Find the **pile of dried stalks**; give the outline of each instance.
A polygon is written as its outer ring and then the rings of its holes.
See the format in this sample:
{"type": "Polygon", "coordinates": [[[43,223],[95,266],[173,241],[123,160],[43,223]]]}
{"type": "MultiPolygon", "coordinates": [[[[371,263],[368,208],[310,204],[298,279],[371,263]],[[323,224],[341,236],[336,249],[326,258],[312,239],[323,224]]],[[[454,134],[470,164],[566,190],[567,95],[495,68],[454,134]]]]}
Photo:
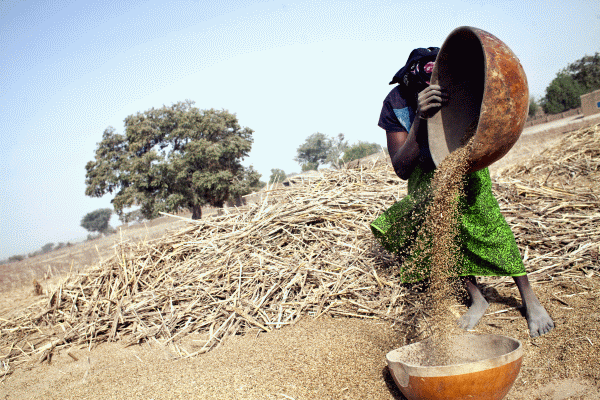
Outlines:
{"type": "Polygon", "coordinates": [[[508,168],[494,187],[494,192],[503,213],[514,233],[532,280],[544,280],[551,276],[570,274],[575,271],[581,271],[588,275],[594,271],[599,272],[600,230],[600,139],[600,124],[591,127],[568,133],[558,144],[543,151],[524,163],[508,168]]]}
{"type": "MultiPolygon", "coordinates": [[[[318,179],[270,191],[262,203],[243,212],[192,222],[184,230],[169,233],[159,240],[141,243],[123,242],[115,246],[115,255],[86,272],[70,278],[43,301],[0,320],[0,356],[6,374],[8,363],[47,358],[55,348],[120,339],[130,344],[150,339],[173,345],[182,357],[206,352],[223,342],[227,336],[254,330],[268,331],[294,322],[304,315],[318,316],[322,314],[386,319],[419,332],[426,316],[417,293],[401,286],[393,270],[394,259],[373,242],[368,225],[381,212],[404,195],[406,188],[388,165],[379,165],[358,170],[323,171],[318,179]],[[198,351],[190,353],[177,345],[177,339],[191,332],[205,333],[205,345],[198,351]]],[[[599,189],[597,183],[584,185],[584,181],[599,182],[600,126],[567,134],[564,141],[524,166],[508,171],[505,180],[494,188],[501,207],[513,229],[534,280],[543,280],[566,271],[598,272],[598,244],[600,240],[599,189]]],[[[509,279],[500,279],[495,284],[502,284],[509,279]]]]}
{"type": "Polygon", "coordinates": [[[391,319],[403,323],[415,314],[414,310],[406,311],[401,297],[404,291],[392,277],[380,278],[374,267],[388,264],[394,259],[374,246],[368,225],[381,211],[404,195],[406,187],[386,165],[367,170],[322,171],[320,178],[286,188],[272,189],[260,205],[253,205],[246,211],[192,222],[184,229],[146,243],[119,243],[112,258],[62,284],[36,312],[32,310],[1,323],[2,335],[0,342],[4,359],[12,360],[24,354],[45,359],[54,348],[85,342],[93,343],[121,338],[132,343],[150,339],[173,344],[181,356],[191,355],[177,346],[175,339],[189,332],[207,333],[206,344],[195,354],[207,351],[221,343],[225,337],[256,328],[265,331],[293,323],[302,316],[323,314],[391,319]],[[48,337],[38,330],[40,326],[58,328],[59,333],[48,337]]]}

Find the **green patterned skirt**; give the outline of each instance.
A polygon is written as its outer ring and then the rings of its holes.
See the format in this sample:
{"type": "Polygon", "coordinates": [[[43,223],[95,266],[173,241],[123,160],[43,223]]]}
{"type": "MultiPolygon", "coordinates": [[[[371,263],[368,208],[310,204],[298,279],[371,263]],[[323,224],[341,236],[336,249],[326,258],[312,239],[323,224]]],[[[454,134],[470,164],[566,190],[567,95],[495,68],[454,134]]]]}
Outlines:
{"type": "MultiPolygon", "coordinates": [[[[500,211],[498,203],[492,193],[489,170],[486,168],[465,176],[464,195],[459,200],[460,223],[459,230],[459,245],[461,252],[457,275],[462,276],[521,276],[527,274],[512,232],[500,211]]],[[[425,211],[431,199],[431,183],[434,171],[424,173],[418,166],[408,179],[408,195],[392,206],[371,224],[371,230],[385,249],[399,255],[404,266],[414,256],[411,252],[419,230],[425,219],[425,211]]],[[[415,281],[425,278],[429,269],[427,260],[417,267],[424,273],[417,275],[409,274],[401,268],[402,279],[406,282],[415,281]]]]}

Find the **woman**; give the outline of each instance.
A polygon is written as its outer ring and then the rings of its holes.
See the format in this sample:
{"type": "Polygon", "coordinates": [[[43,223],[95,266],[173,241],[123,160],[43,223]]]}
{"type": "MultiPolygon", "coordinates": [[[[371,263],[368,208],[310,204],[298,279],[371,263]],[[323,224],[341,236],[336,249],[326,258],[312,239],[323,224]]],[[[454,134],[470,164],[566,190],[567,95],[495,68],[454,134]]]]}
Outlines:
{"type": "MultiPolygon", "coordinates": [[[[448,95],[445,89],[437,85],[430,85],[430,77],[439,48],[431,47],[426,49],[419,48],[412,51],[405,66],[396,74],[390,84],[399,83],[385,98],[378,125],[386,131],[388,148],[395,172],[402,180],[408,180],[408,195],[372,223],[371,229],[386,249],[399,254],[407,261],[411,256],[410,250],[415,241],[418,229],[424,220],[424,211],[431,198],[430,186],[435,168],[428,146],[426,120],[436,114],[447,101],[448,95]]],[[[464,277],[465,286],[471,302],[469,309],[459,320],[459,326],[464,329],[472,329],[484,314],[488,304],[477,285],[475,276],[512,276],[522,297],[531,337],[536,337],[550,331],[554,326],[553,321],[535,295],[531,287],[513,234],[501,213],[498,204],[491,191],[491,181],[488,169],[485,168],[464,177],[464,194],[459,201],[460,219],[459,234],[461,253],[460,276],[464,277]]],[[[404,281],[418,280],[425,277],[428,265],[420,265],[421,273],[416,275],[413,271],[401,271],[404,281]]]]}

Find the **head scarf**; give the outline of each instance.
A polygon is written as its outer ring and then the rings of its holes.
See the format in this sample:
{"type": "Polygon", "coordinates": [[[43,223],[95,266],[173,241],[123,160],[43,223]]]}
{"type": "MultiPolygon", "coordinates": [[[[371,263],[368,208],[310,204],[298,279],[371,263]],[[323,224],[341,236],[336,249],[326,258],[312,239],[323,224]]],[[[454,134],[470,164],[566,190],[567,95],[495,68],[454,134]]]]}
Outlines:
{"type": "Polygon", "coordinates": [[[439,51],[439,47],[431,47],[427,48],[419,48],[415,49],[411,52],[405,65],[394,76],[389,85],[397,83],[401,84],[407,88],[417,92],[422,90],[430,84],[431,75],[436,57],[439,51]]]}

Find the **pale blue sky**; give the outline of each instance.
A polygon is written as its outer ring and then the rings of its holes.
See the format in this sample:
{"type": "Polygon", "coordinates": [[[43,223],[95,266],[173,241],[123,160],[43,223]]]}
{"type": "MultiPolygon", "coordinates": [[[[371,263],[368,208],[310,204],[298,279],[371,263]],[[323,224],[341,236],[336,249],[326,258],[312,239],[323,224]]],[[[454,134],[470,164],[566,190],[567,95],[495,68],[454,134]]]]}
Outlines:
{"type": "Polygon", "coordinates": [[[0,259],[36,250],[46,243],[73,241],[86,236],[87,232],[79,226],[82,216],[96,209],[110,206],[111,195],[98,199],[84,196],[85,163],[90,160],[105,128],[112,126],[122,133],[125,116],[187,99],[195,100],[197,108],[223,108],[237,114],[240,124],[255,130],[252,152],[243,164],[252,165],[268,180],[271,168],[280,168],[289,173],[301,170],[293,160],[298,146],[311,134],[318,131],[333,136],[343,132],[351,144],[360,140],[385,144],[385,134],[377,125],[382,100],[391,88],[388,83],[414,47],[440,46],[447,35],[456,27],[468,25],[487,30],[503,40],[519,57],[527,73],[531,93],[539,98],[558,70],[579,58],[600,50],[600,3],[596,0],[577,1],[468,0],[448,1],[257,1],[159,1],[1,0],[0,5],[1,30],[0,95],[0,259]]]}

